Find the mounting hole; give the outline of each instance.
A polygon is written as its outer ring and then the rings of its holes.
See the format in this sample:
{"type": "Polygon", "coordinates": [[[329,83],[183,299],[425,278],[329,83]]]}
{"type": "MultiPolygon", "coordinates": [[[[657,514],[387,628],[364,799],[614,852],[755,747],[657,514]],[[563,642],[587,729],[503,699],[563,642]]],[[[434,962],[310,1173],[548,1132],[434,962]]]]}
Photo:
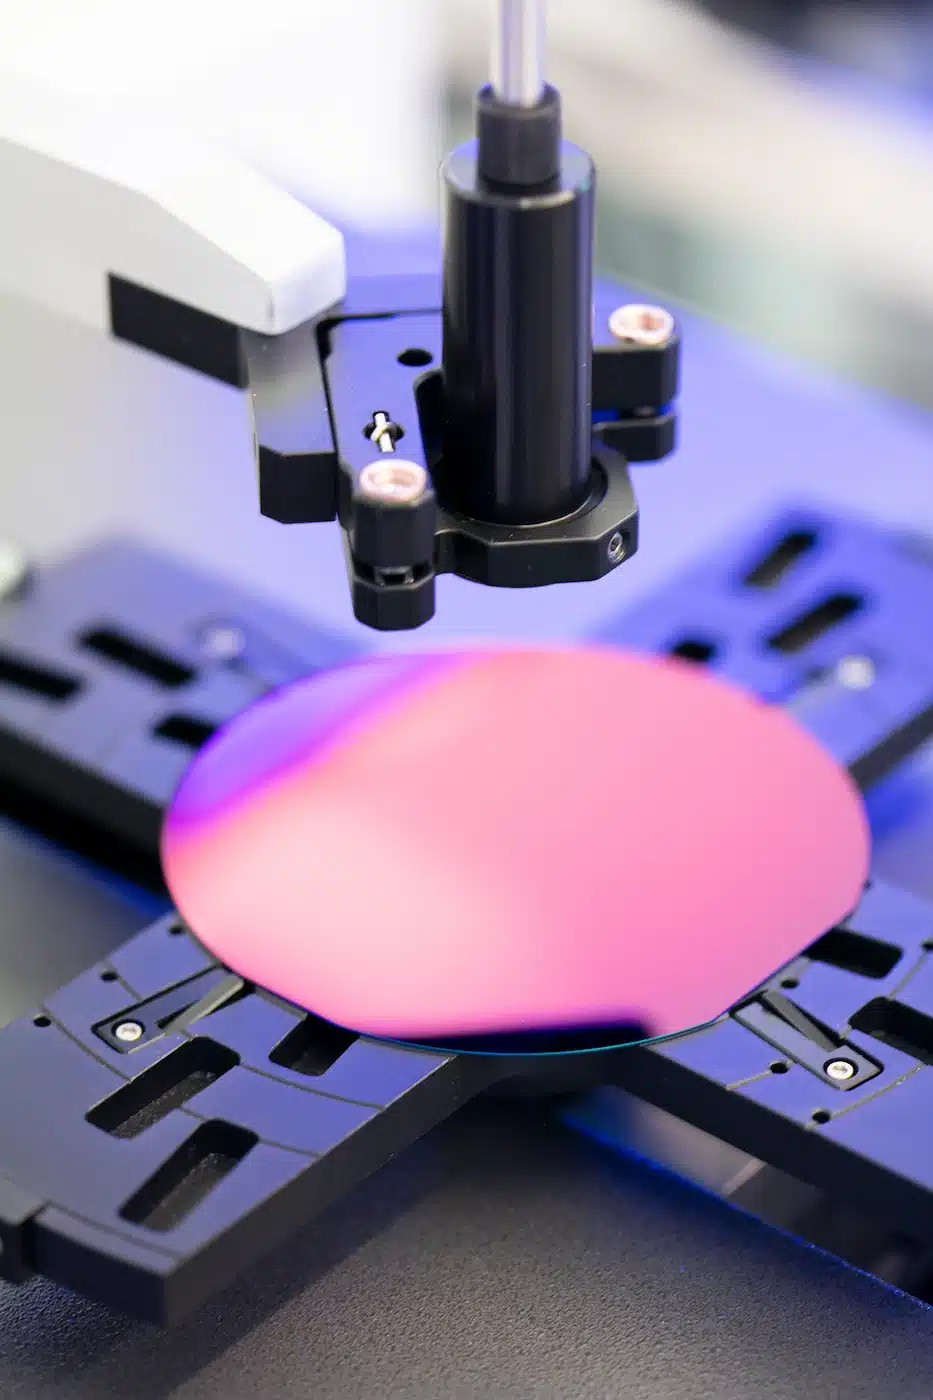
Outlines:
{"type": "Polygon", "coordinates": [[[829,1111],[822,1109],[813,1112],[812,1117],[813,1122],[820,1124],[824,1124],[830,1121],[831,1115],[829,1111]]]}
{"type": "Polygon", "coordinates": [[[114,971],[109,969],[102,972],[100,976],[102,982],[111,983],[118,980],[118,974],[114,971]]]}
{"type": "Polygon", "coordinates": [[[422,348],[409,348],[398,355],[398,362],[404,366],[412,368],[423,368],[433,363],[433,355],[428,351],[422,348]]]}
{"type": "Polygon", "coordinates": [[[715,644],[707,641],[694,638],[685,638],[670,648],[669,654],[674,657],[699,664],[705,664],[715,659],[717,650],[715,644]]]}
{"type": "Polygon", "coordinates": [[[168,934],[172,936],[178,936],[183,935],[186,931],[184,924],[179,921],[175,921],[170,924],[167,930],[168,934]]]}
{"type": "Polygon", "coordinates": [[[39,1028],[48,1028],[51,1024],[51,1019],[47,1015],[41,1014],[34,1017],[33,1022],[34,1025],[39,1028]]]}
{"type": "Polygon", "coordinates": [[[607,552],[610,562],[615,563],[619,562],[625,554],[626,543],[624,535],[620,532],[615,532],[608,541],[607,552]]]}
{"type": "Polygon", "coordinates": [[[922,943],[921,947],[924,952],[933,952],[933,939],[929,939],[931,940],[926,940],[922,943]]]}
{"type": "Polygon", "coordinates": [[[780,984],[783,989],[792,990],[799,987],[799,980],[793,977],[783,978],[780,984]]]}
{"type": "Polygon", "coordinates": [[[769,1067],[771,1073],[776,1074],[784,1074],[789,1072],[790,1065],[785,1061],[779,1060],[771,1063],[769,1067]]]}

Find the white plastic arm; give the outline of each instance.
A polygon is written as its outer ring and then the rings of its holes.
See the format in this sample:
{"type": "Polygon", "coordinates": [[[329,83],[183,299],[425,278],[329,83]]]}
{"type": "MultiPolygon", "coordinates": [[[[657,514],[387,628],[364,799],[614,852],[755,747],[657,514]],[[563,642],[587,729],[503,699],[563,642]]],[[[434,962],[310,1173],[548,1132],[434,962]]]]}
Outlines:
{"type": "Polygon", "coordinates": [[[110,329],[109,277],[114,276],[248,330],[276,336],[317,315],[342,298],[347,284],[343,236],[337,229],[231,153],[179,127],[143,120],[110,104],[55,90],[29,78],[4,72],[0,81],[0,290],[29,298],[105,331],[110,329]]]}

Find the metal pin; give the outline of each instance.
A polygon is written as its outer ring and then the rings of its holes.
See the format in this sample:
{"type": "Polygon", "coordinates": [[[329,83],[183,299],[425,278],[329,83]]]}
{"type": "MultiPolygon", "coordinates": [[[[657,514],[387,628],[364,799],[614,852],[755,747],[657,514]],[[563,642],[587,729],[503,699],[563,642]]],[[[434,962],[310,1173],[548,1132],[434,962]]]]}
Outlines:
{"type": "Polygon", "coordinates": [[[117,1025],[114,1031],[115,1038],[125,1043],[132,1043],[138,1041],[142,1036],[144,1032],[143,1026],[139,1023],[135,1021],[126,1021],[117,1025]]]}
{"type": "Polygon", "coordinates": [[[372,427],[369,433],[370,440],[377,446],[378,450],[384,453],[391,453],[395,451],[395,443],[399,435],[397,427],[385,412],[380,411],[373,414],[372,427]]]}
{"type": "Polygon", "coordinates": [[[541,101],[545,87],[544,71],[545,25],[546,0],[498,0],[492,59],[492,89],[502,103],[523,107],[534,107],[541,101]]]}

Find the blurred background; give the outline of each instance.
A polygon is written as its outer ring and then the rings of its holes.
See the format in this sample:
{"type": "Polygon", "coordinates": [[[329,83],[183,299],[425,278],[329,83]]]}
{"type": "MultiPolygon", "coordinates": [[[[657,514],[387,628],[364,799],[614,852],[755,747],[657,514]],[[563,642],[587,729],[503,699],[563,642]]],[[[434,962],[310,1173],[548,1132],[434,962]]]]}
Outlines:
{"type": "MultiPolygon", "coordinates": [[[[933,271],[930,238],[933,194],[933,5],[923,0],[550,0],[552,71],[564,94],[569,131],[594,153],[602,183],[600,255],[604,267],[783,349],[890,392],[929,404],[933,271]]],[[[446,92],[448,117],[459,132],[467,130],[469,93],[483,67],[482,38],[474,22],[477,0],[447,0],[446,92]]]]}
{"type": "MultiPolygon", "coordinates": [[[[933,4],[910,0],[550,0],[551,72],[564,93],[568,133],[594,152],[603,188],[600,259],[604,267],[813,361],[924,404],[933,401],[927,366],[933,342],[933,110],[933,4]]],[[[468,131],[470,98],[486,69],[486,0],[138,0],[0,0],[0,66],[118,103],[126,113],[160,114],[216,136],[293,191],[353,226],[376,228],[407,260],[429,257],[436,209],[435,167],[449,141],[468,131]],[[426,230],[420,240],[401,237],[412,229],[426,230]]]]}

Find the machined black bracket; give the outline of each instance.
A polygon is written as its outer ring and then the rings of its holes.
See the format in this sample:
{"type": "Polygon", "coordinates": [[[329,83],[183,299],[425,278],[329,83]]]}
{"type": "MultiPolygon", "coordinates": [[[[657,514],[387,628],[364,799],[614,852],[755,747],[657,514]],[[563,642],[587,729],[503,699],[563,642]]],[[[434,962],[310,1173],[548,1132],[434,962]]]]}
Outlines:
{"type": "Polygon", "coordinates": [[[0,1137],[0,1278],[23,1283],[34,1271],[137,1317],[164,1323],[184,1315],[288,1236],[305,1221],[502,1074],[501,1061],[432,1054],[352,1037],[248,986],[214,1000],[203,995],[208,979],[220,985],[227,976],[171,916],[155,925],[49,999],[44,1007],[0,1030],[0,1102],[8,1128],[0,1137]],[[152,1009],[187,1002],[190,1014],[159,1026],[152,1009]]]}
{"type": "MultiPolygon", "coordinates": [[[[750,1030],[773,1047],[788,1060],[800,1065],[831,1088],[852,1091],[881,1073],[881,1066],[851,1044],[810,1016],[780,991],[766,990],[735,1008],[732,1014],[737,1023],[750,1030]]],[[[839,942],[844,938],[845,930],[834,930],[833,934],[839,942]]]]}
{"type": "Polygon", "coordinates": [[[512,529],[461,516],[445,506],[444,467],[440,449],[445,409],[441,364],[442,313],[439,278],[412,276],[357,279],[342,300],[320,317],[274,338],[246,331],[115,276],[109,279],[110,320],[113,335],[248,392],[252,410],[260,512],[284,524],[341,522],[354,616],[378,631],[418,627],[434,616],[436,576],[448,572],[494,587],[530,587],[595,579],[624,563],[637,549],[637,504],[626,466],[629,461],[657,461],[675,449],[680,337],[675,327],[663,345],[643,345],[619,340],[609,329],[613,309],[636,298],[610,282],[597,283],[594,313],[593,372],[593,466],[588,494],[570,517],[512,529]],[[375,498],[360,490],[360,472],[380,454],[371,429],[378,413],[391,425],[391,455],[414,463],[428,474],[424,490],[412,501],[375,498]]]}
{"type": "Polygon", "coordinates": [[[910,1239],[933,1240],[933,908],[925,902],[874,880],[851,917],[774,976],[758,999],[708,1027],[651,1048],[635,1047],[617,1064],[619,1085],[801,1181],[823,1189],[910,1239]],[[770,1013],[775,1005],[791,1008],[794,1024],[770,1013]]]}
{"type": "Polygon", "coordinates": [[[802,506],[779,511],[722,543],[720,548],[674,577],[666,587],[620,613],[599,629],[598,641],[674,655],[703,666],[786,708],[847,765],[860,785],[867,789],[933,734],[933,556],[912,540],[859,519],[802,506]]]}
{"type": "MultiPolygon", "coordinates": [[[[310,1218],[477,1093],[523,1074],[547,1089],[553,1059],[440,1054],[354,1036],[234,978],[213,962],[178,920],[168,916],[0,1034],[0,1117],[15,1115],[16,1131],[0,1138],[0,1276],[19,1283],[35,1272],[141,1318],[161,1322],[176,1320],[248,1268],[310,1218]]],[[[933,1161],[926,1128],[933,1106],[933,907],[881,885],[872,885],[846,925],[829,931],[758,993],[712,1025],[664,1044],[610,1051],[600,1060],[605,1082],[617,1083],[751,1153],[871,1210],[894,1228],[933,1232],[933,1161]]],[[[567,1090],[566,1065],[559,1063],[560,1089],[567,1090]]],[[[595,1057],[583,1056],[589,1079],[595,1057]]]]}
{"type": "Polygon", "coordinates": [[[345,535],[347,565],[355,616],[375,629],[392,630],[421,625],[434,614],[434,578],[448,572],[494,587],[538,587],[554,583],[595,579],[617,567],[637,549],[637,505],[626,462],[659,459],[674,449],[680,336],[674,331],[665,345],[647,348],[618,341],[608,329],[611,313],[626,295],[609,282],[598,286],[595,311],[593,467],[589,494],[569,518],[511,529],[467,518],[445,507],[443,447],[444,395],[440,368],[442,328],[439,284],[428,278],[384,279],[352,284],[346,300],[318,321],[276,339],[244,334],[243,350],[254,413],[261,510],[287,523],[339,519],[345,535]],[[427,473],[427,489],[410,502],[375,500],[359,489],[362,471],[378,454],[372,434],[377,415],[391,427],[392,457],[408,460],[427,473]]]}
{"type": "Polygon", "coordinates": [[[272,687],[349,659],[357,648],[208,575],[130,540],[115,539],[30,574],[28,582],[0,601],[0,783],[73,815],[154,857],[163,810],[194,752],[222,724],[272,687]]]}

